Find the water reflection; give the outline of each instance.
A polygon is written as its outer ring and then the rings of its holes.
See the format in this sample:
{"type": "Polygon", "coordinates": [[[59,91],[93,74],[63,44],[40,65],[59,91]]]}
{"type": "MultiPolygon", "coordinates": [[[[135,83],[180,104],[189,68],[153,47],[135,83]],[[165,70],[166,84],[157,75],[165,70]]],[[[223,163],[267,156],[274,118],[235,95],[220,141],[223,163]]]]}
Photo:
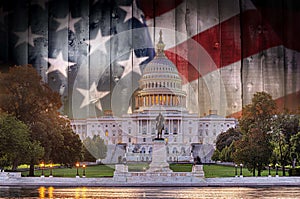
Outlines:
{"type": "Polygon", "coordinates": [[[41,187],[36,189],[32,188],[8,187],[0,187],[0,197],[16,197],[23,198],[21,197],[32,198],[79,198],[107,198],[111,199],[126,198],[162,198],[166,199],[171,198],[222,198],[226,199],[241,198],[273,198],[300,198],[300,187],[278,187],[258,188],[236,187],[193,187],[189,188],[173,187],[146,187],[128,188],[86,187],[67,188],[41,187]]]}

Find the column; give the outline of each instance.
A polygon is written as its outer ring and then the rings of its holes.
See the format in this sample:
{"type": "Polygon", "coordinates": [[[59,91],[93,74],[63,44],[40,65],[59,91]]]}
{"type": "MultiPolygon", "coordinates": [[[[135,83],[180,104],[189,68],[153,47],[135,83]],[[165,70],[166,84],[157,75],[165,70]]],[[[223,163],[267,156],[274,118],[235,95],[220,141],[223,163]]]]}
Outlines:
{"type": "Polygon", "coordinates": [[[148,136],[149,128],[149,119],[147,119],[147,129],[146,127],[147,131],[146,133],[148,136]]]}
{"type": "Polygon", "coordinates": [[[170,118],[168,123],[168,127],[169,135],[171,131],[172,133],[171,128],[171,120],[170,118]]]}
{"type": "Polygon", "coordinates": [[[173,95],[170,95],[170,105],[173,106],[173,95]]]}
{"type": "Polygon", "coordinates": [[[138,97],[136,95],[135,100],[135,107],[138,108],[138,97]]]}

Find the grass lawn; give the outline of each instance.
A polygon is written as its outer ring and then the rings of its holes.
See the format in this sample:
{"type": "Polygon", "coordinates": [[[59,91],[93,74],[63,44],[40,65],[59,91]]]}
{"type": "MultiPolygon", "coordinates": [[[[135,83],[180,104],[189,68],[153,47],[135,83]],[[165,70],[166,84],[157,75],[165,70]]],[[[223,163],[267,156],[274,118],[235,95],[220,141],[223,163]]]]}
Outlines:
{"type": "MultiPolygon", "coordinates": [[[[235,169],[233,166],[213,165],[204,165],[203,167],[206,178],[223,177],[235,177],[235,169]]],[[[114,170],[114,165],[95,165],[93,166],[87,166],[85,172],[87,177],[112,177],[114,170]]],[[[78,170],[74,167],[72,168],[54,168],[52,172],[54,177],[75,177],[78,170]]],[[[191,172],[192,168],[192,164],[170,164],[170,168],[175,172],[191,172]]],[[[150,166],[146,163],[142,163],[140,164],[128,164],[128,171],[146,171],[150,166]]],[[[243,168],[243,176],[252,176],[252,173],[249,172],[248,169],[243,168]]],[[[50,175],[50,171],[48,168],[44,170],[44,174],[46,177],[50,175]]],[[[41,176],[42,170],[35,170],[35,176],[41,176]]],[[[262,173],[262,176],[268,176],[268,170],[264,170],[262,173]]],[[[79,168],[78,172],[81,177],[83,173],[83,168],[79,168]]],[[[27,176],[29,172],[25,171],[21,173],[23,176],[27,176]]],[[[275,177],[275,170],[271,170],[271,175],[275,177]]],[[[237,168],[238,176],[240,172],[240,168],[237,168]]],[[[283,172],[279,171],[279,175],[281,176],[283,172]]]]}
{"type": "MultiPolygon", "coordinates": [[[[86,177],[109,177],[113,176],[114,169],[114,165],[97,165],[93,166],[87,166],[85,170],[86,177]]],[[[70,168],[53,168],[52,173],[53,176],[56,177],[75,177],[77,172],[77,169],[74,167],[70,168]]],[[[49,170],[48,168],[44,170],[44,174],[46,177],[50,175],[50,168],[49,170]]],[[[35,176],[41,176],[42,172],[41,170],[35,170],[35,176]]],[[[82,176],[83,172],[83,171],[82,167],[78,169],[79,176],[82,176]]],[[[27,171],[23,172],[22,173],[23,176],[28,176],[29,172],[27,171]]]]}

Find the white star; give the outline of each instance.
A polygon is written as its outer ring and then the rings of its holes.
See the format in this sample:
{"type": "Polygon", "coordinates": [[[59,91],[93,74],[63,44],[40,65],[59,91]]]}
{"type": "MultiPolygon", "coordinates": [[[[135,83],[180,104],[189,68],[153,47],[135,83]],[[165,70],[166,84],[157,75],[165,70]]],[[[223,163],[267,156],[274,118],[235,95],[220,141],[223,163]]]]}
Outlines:
{"type": "Polygon", "coordinates": [[[136,0],[133,0],[133,2],[131,6],[118,6],[125,11],[126,11],[126,16],[124,20],[124,23],[128,20],[132,18],[135,18],[139,20],[142,24],[144,23],[143,20],[142,16],[144,16],[144,13],[137,7],[136,0]]]}
{"type": "Polygon", "coordinates": [[[34,4],[38,5],[43,8],[44,11],[46,8],[46,3],[50,0],[32,0],[31,4],[34,5],[34,4]]]}
{"type": "Polygon", "coordinates": [[[56,58],[48,58],[48,61],[45,57],[44,59],[50,63],[51,65],[49,69],[47,70],[46,74],[47,74],[54,71],[58,71],[65,77],[67,77],[67,71],[68,67],[76,64],[76,63],[64,61],[63,59],[62,52],[60,52],[56,58]]]}
{"type": "Polygon", "coordinates": [[[141,75],[141,72],[139,64],[149,58],[147,57],[143,57],[139,58],[135,55],[133,50],[132,49],[130,55],[129,60],[122,61],[118,61],[118,65],[119,64],[123,66],[124,66],[124,70],[122,75],[121,78],[125,77],[128,74],[132,72],[135,72],[141,75]],[[134,58],[133,56],[134,54],[134,58]]]}
{"type": "Polygon", "coordinates": [[[32,46],[34,47],[34,40],[37,38],[44,37],[41,35],[33,34],[31,30],[31,27],[28,28],[28,29],[23,32],[14,32],[14,34],[15,34],[19,37],[17,43],[15,44],[15,48],[16,47],[21,44],[26,42],[32,46]]]}
{"type": "Polygon", "coordinates": [[[107,36],[103,37],[100,30],[99,28],[97,35],[95,39],[91,40],[88,40],[84,42],[90,45],[90,50],[89,54],[91,54],[98,49],[104,53],[107,54],[105,43],[109,40],[111,36],[107,36]]]}
{"type": "Polygon", "coordinates": [[[68,29],[75,33],[75,29],[74,25],[80,20],[82,19],[80,18],[72,18],[71,14],[69,14],[64,18],[58,18],[60,19],[54,18],[59,24],[60,22],[60,24],[57,30],[55,31],[63,30],[61,29],[70,28],[68,29]]]}
{"type": "Polygon", "coordinates": [[[109,95],[109,91],[101,92],[97,90],[97,87],[95,82],[94,81],[89,90],[78,88],[77,89],[84,97],[84,99],[81,104],[80,108],[84,108],[82,107],[89,105],[90,103],[94,103],[100,111],[101,109],[102,111],[102,107],[100,99],[101,99],[107,95],[108,93],[109,95]]]}
{"type": "Polygon", "coordinates": [[[4,23],[4,17],[10,13],[8,12],[4,12],[3,7],[0,7],[0,21],[3,25],[4,23]]]}

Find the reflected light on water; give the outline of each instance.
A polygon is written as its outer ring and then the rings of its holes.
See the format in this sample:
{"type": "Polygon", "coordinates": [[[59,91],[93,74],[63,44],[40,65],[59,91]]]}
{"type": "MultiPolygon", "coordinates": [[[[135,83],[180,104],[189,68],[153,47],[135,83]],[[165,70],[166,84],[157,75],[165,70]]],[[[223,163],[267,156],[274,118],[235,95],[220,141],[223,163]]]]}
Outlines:
{"type": "Polygon", "coordinates": [[[0,189],[0,198],[36,198],[38,197],[42,199],[46,198],[103,198],[115,199],[124,198],[130,199],[137,198],[157,198],[161,199],[196,198],[218,198],[229,199],[241,198],[245,199],[252,198],[264,198],[269,199],[278,198],[282,199],[293,198],[300,198],[300,187],[223,187],[72,187],[74,188],[52,187],[26,188],[18,187],[11,187],[3,188],[0,189]]]}
{"type": "MultiPolygon", "coordinates": [[[[178,187],[139,187],[135,188],[133,187],[129,188],[119,187],[121,188],[115,187],[116,188],[108,187],[88,187],[66,188],[54,188],[52,187],[50,192],[50,188],[48,188],[48,194],[49,198],[108,198],[112,199],[123,198],[225,198],[223,199],[243,198],[300,198],[300,188],[296,187],[276,187],[258,188],[236,187],[188,187],[184,188],[178,187]]],[[[48,198],[44,187],[39,187],[40,198],[48,198]]]]}
{"type": "Polygon", "coordinates": [[[54,198],[54,187],[48,187],[48,189],[42,186],[42,188],[41,186],[38,190],[39,196],[39,198],[43,199],[44,198],[54,198]],[[47,194],[48,192],[48,196],[47,194]]]}
{"type": "Polygon", "coordinates": [[[48,194],[49,198],[55,198],[53,196],[54,188],[53,187],[49,187],[48,190],[48,194]]]}
{"type": "Polygon", "coordinates": [[[85,187],[77,187],[79,188],[75,188],[75,198],[78,199],[85,199],[86,198],[86,194],[87,188],[85,187]]]}
{"type": "Polygon", "coordinates": [[[38,190],[39,194],[39,198],[45,198],[45,192],[46,188],[44,187],[40,187],[38,190]]]}

